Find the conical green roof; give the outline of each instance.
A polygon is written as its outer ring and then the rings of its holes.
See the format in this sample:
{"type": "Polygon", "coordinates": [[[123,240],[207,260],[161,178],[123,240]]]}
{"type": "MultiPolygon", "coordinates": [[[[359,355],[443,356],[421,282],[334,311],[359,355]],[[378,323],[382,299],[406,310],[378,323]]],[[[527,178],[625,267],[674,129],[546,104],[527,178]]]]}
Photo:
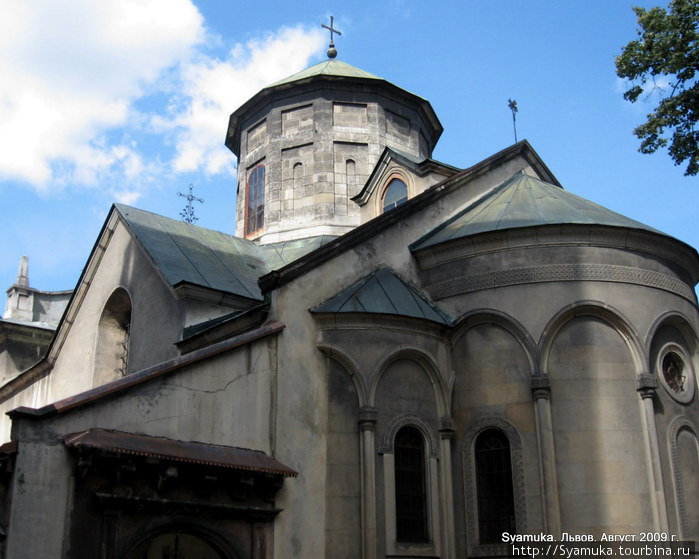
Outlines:
{"type": "Polygon", "coordinates": [[[416,250],[451,240],[494,231],[548,225],[599,225],[643,230],[658,234],[663,233],[639,222],[612,211],[554,185],[519,172],[496,188],[491,195],[470,206],[445,223],[436,228],[412,245],[411,249],[416,250]]]}
{"type": "Polygon", "coordinates": [[[383,79],[339,60],[333,59],[321,62],[317,64],[272,84],[267,87],[273,87],[320,75],[354,78],[361,78],[382,80],[383,79]]]}

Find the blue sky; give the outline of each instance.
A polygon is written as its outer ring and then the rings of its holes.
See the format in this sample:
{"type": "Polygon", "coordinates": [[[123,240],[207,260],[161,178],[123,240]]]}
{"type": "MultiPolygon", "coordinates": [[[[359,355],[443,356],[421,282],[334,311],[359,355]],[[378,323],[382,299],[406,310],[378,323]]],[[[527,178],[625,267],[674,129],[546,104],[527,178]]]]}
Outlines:
{"type": "MultiPolygon", "coordinates": [[[[510,97],[518,102],[518,139],[527,138],[566,189],[699,247],[699,231],[695,225],[699,196],[698,179],[685,177],[664,152],[646,156],[637,152],[638,140],[630,133],[652,107],[652,99],[633,106],[622,99],[623,84],[615,75],[614,58],[635,35],[636,18],[625,0],[580,2],[516,0],[422,2],[418,0],[269,2],[221,0],[72,0],[68,2],[38,0],[7,0],[0,25],[0,193],[3,241],[0,245],[0,286],[13,283],[21,255],[29,255],[31,285],[42,290],[73,289],[113,200],[176,218],[187,202],[176,194],[192,184],[204,203],[196,206],[197,225],[234,233],[235,158],[223,145],[229,113],[262,87],[324,59],[328,36],[320,27],[332,14],[342,34],[336,41],[340,59],[430,100],[445,129],[433,157],[455,166],[469,166],[513,143],[512,118],[506,103],[510,97]]],[[[658,2],[633,2],[649,8],[658,2]]]]}

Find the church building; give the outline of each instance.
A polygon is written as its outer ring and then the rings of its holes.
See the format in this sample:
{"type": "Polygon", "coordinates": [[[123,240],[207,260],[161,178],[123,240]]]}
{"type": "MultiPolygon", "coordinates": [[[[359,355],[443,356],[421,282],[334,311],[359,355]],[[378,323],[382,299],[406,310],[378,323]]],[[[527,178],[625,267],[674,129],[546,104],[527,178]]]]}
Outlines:
{"type": "MultiPolygon", "coordinates": [[[[502,534],[633,534],[659,532],[699,541],[699,404],[697,389],[699,315],[694,287],[699,279],[699,253],[683,242],[567,191],[526,140],[462,169],[431,158],[443,128],[430,102],[384,79],[336,59],[331,48],[328,59],[263,89],[230,115],[225,142],[238,161],[235,237],[117,203],[111,208],[73,293],[41,295],[66,307],[53,332],[10,305],[0,326],[0,409],[0,542],[3,558],[196,559],[345,559],[506,557],[513,553],[502,534]],[[24,345],[11,344],[10,330],[22,327],[24,345]]],[[[10,291],[15,301],[30,291],[26,268],[10,291]]]]}

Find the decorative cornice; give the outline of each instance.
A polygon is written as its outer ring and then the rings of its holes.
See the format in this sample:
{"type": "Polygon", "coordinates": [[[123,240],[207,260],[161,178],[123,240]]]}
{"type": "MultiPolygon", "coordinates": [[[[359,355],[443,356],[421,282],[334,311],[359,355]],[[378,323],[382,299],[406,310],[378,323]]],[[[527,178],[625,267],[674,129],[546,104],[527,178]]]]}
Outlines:
{"type": "Polygon", "coordinates": [[[688,271],[695,282],[699,279],[699,258],[696,250],[683,242],[659,233],[649,231],[601,225],[543,225],[488,232],[452,240],[414,252],[424,270],[447,263],[495,252],[534,247],[569,246],[618,248],[627,251],[636,251],[657,256],[672,261],[688,271]]]}
{"type": "Polygon", "coordinates": [[[457,295],[493,288],[535,283],[574,281],[597,281],[635,284],[664,290],[680,296],[694,303],[694,292],[688,284],[672,276],[658,272],[631,267],[608,264],[552,264],[495,271],[459,277],[431,284],[426,289],[433,298],[438,300],[457,295]]]}
{"type": "Polygon", "coordinates": [[[542,399],[550,399],[551,388],[549,378],[546,376],[539,376],[530,378],[530,387],[532,391],[532,394],[535,400],[542,399]]]}
{"type": "Polygon", "coordinates": [[[377,412],[376,408],[369,406],[363,406],[359,411],[358,418],[358,422],[361,430],[374,430],[377,419],[377,412]]]}
{"type": "Polygon", "coordinates": [[[395,331],[430,336],[441,339],[445,338],[448,327],[426,319],[395,315],[375,313],[355,313],[343,312],[341,313],[313,313],[320,330],[361,330],[377,328],[383,331],[395,331]]]}
{"type": "Polygon", "coordinates": [[[659,386],[658,378],[653,375],[645,374],[641,374],[636,379],[636,390],[642,394],[642,397],[644,392],[650,391],[654,392],[659,386]]]}

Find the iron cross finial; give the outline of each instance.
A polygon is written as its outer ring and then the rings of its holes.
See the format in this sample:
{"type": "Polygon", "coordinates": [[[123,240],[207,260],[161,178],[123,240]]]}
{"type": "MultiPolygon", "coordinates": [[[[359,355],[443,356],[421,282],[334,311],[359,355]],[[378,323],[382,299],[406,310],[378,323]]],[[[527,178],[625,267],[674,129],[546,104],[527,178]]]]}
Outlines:
{"type": "Polygon", "coordinates": [[[334,20],[334,16],[330,15],[330,26],[323,24],[322,23],[322,27],[329,30],[330,34],[330,39],[329,48],[327,52],[327,56],[331,59],[337,57],[337,50],[335,49],[333,33],[337,33],[339,35],[343,34],[338,30],[333,28],[334,20]]]}
{"type": "Polygon", "coordinates": [[[178,191],[178,196],[183,197],[187,199],[188,203],[184,210],[180,214],[184,222],[191,224],[195,223],[198,219],[194,213],[194,208],[191,202],[196,201],[202,203],[204,202],[204,200],[193,195],[193,186],[190,182],[189,187],[189,193],[185,194],[178,191]]]}

